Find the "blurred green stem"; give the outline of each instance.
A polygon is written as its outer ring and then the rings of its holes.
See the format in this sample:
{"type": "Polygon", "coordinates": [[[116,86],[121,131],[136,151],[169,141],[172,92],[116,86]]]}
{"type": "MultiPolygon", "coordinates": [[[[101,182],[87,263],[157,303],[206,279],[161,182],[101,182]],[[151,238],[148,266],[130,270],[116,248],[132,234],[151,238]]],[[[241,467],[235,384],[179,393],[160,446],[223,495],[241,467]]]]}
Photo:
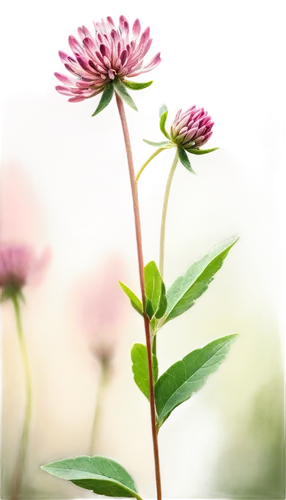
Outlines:
{"type": "Polygon", "coordinates": [[[16,293],[12,298],[16,318],[17,332],[24,371],[24,375],[26,399],[24,421],[18,454],[11,491],[11,500],[15,500],[18,498],[21,487],[22,479],[25,465],[30,426],[32,406],[32,388],[31,373],[28,354],[25,339],[23,332],[20,310],[19,299],[16,293]]]}
{"type": "Polygon", "coordinates": [[[89,450],[89,455],[92,456],[95,451],[95,444],[98,427],[99,418],[101,413],[103,397],[104,391],[106,387],[109,377],[109,360],[104,357],[102,357],[100,361],[100,376],[97,395],[96,404],[93,421],[91,433],[90,445],[89,450]]]}
{"type": "MultiPolygon", "coordinates": [[[[160,246],[160,253],[159,270],[162,277],[164,279],[163,275],[164,271],[164,262],[165,252],[166,234],[167,222],[168,208],[170,199],[172,184],[174,177],[179,161],[178,153],[176,152],[173,160],[169,168],[165,185],[165,189],[162,207],[161,216],[161,223],[160,246]]],[[[157,355],[157,335],[156,331],[152,341],[152,350],[153,354],[157,355]]]]}
{"type": "Polygon", "coordinates": [[[160,240],[159,268],[160,273],[163,280],[164,269],[164,265],[165,243],[165,238],[166,220],[168,204],[171,186],[173,178],[178,162],[178,149],[176,149],[176,153],[173,162],[168,178],[165,192],[163,206],[161,223],[160,240]]]}

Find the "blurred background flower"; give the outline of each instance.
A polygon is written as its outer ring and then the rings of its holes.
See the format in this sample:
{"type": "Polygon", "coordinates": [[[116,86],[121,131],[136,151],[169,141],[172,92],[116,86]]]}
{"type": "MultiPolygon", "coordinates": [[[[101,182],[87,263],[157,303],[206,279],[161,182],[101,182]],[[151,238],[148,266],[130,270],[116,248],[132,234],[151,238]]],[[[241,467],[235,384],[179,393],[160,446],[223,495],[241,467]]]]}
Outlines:
{"type": "Polygon", "coordinates": [[[0,243],[0,288],[2,288],[2,298],[8,298],[13,294],[17,295],[21,293],[23,287],[29,283],[37,281],[41,278],[50,258],[50,249],[45,249],[40,256],[36,257],[33,248],[28,245],[13,243],[0,243]]]}
{"type": "Polygon", "coordinates": [[[117,256],[113,256],[103,263],[98,271],[91,273],[79,287],[78,292],[80,296],[79,303],[81,327],[85,335],[90,348],[95,357],[100,361],[105,359],[111,362],[122,334],[122,329],[126,319],[126,301],[119,286],[118,281],[124,272],[123,261],[117,256]]]}
{"type": "Polygon", "coordinates": [[[95,410],[91,428],[91,432],[89,450],[90,455],[94,454],[96,448],[96,438],[98,431],[99,420],[104,402],[104,392],[112,375],[112,365],[118,346],[123,339],[125,332],[125,328],[127,313],[127,303],[119,286],[118,281],[119,277],[125,274],[123,262],[119,257],[114,255],[103,262],[101,268],[91,273],[79,283],[78,282],[76,293],[78,301],[77,306],[79,327],[82,331],[86,339],[90,351],[99,363],[99,370],[95,410]]]}

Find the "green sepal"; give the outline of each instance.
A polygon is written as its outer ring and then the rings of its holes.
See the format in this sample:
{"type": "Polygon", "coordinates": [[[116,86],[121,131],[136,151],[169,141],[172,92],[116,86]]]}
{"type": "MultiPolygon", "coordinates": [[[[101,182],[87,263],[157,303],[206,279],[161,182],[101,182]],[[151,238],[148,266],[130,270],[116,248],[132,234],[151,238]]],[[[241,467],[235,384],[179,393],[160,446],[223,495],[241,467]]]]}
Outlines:
{"type": "Polygon", "coordinates": [[[172,141],[155,142],[144,139],[142,140],[147,144],[155,147],[166,148],[170,148],[174,147],[174,143],[170,142],[172,141]]]}
{"type": "Polygon", "coordinates": [[[185,150],[182,147],[178,146],[178,152],[179,158],[181,162],[186,169],[192,173],[196,175],[196,174],[193,169],[192,170],[191,164],[185,150]]]}
{"type": "Polygon", "coordinates": [[[11,285],[5,287],[0,295],[0,301],[3,302],[9,300],[19,300],[25,303],[25,298],[20,287],[11,285]]]}
{"type": "Polygon", "coordinates": [[[99,103],[95,111],[92,115],[92,117],[96,115],[106,108],[111,101],[114,93],[114,88],[112,83],[107,84],[104,89],[99,103]]]}
{"type": "Polygon", "coordinates": [[[119,280],[119,284],[122,290],[123,290],[130,300],[131,304],[136,311],[143,316],[143,306],[141,301],[129,287],[120,281],[119,280]]]}
{"type": "Polygon", "coordinates": [[[113,85],[116,92],[121,99],[128,105],[133,109],[136,111],[138,111],[136,105],[131,97],[127,91],[123,83],[118,79],[116,80],[114,80],[113,85]]]}
{"type": "Polygon", "coordinates": [[[201,155],[210,153],[219,149],[220,148],[217,147],[213,148],[204,150],[195,148],[191,148],[187,150],[188,152],[189,153],[197,155],[201,155]]]}
{"type": "Polygon", "coordinates": [[[167,139],[170,139],[170,136],[166,130],[165,127],[166,122],[168,114],[168,109],[165,103],[164,103],[160,106],[159,110],[160,124],[160,129],[167,139]]]}
{"type": "Polygon", "coordinates": [[[127,80],[123,80],[122,83],[128,88],[132,90],[139,90],[144,89],[150,86],[153,82],[154,81],[150,81],[141,83],[127,80]]]}

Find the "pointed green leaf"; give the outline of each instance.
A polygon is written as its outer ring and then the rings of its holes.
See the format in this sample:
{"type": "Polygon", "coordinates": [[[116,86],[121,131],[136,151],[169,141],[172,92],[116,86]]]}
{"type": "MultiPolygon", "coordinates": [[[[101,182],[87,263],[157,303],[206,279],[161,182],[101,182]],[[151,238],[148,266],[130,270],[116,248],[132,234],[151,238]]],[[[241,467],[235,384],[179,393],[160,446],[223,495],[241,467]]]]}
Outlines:
{"type": "Polygon", "coordinates": [[[160,129],[165,136],[166,138],[170,139],[170,135],[167,132],[165,128],[165,126],[168,114],[168,109],[166,105],[166,104],[163,103],[160,107],[159,111],[160,123],[160,129]]]}
{"type": "Polygon", "coordinates": [[[191,148],[187,151],[192,154],[201,155],[205,154],[210,153],[219,149],[220,148],[216,147],[214,148],[213,148],[205,150],[193,148],[191,148]]]}
{"type": "Polygon", "coordinates": [[[123,80],[123,82],[122,82],[126,87],[131,89],[132,90],[139,90],[144,89],[150,86],[153,82],[154,81],[150,81],[141,83],[127,80],[123,80]]]}
{"type": "MultiPolygon", "coordinates": [[[[137,343],[133,345],[131,352],[132,365],[132,369],[134,376],[134,380],[136,384],[141,391],[147,398],[149,401],[149,380],[148,363],[147,350],[146,346],[142,344],[137,343]]],[[[156,356],[152,353],[152,363],[153,379],[154,385],[158,378],[158,361],[156,356]]]]}
{"type": "Polygon", "coordinates": [[[77,485],[85,489],[91,490],[96,494],[114,497],[124,497],[141,499],[137,491],[133,480],[126,470],[118,463],[113,460],[99,456],[88,457],[90,456],[79,456],[74,458],[69,458],[58,461],[42,466],[43,470],[56,477],[61,479],[68,480],[77,485]]]}
{"type": "Polygon", "coordinates": [[[187,400],[206,383],[208,376],[215,372],[225,358],[233,342],[237,339],[238,335],[234,334],[215,340],[204,347],[196,350],[190,353],[185,357],[171,366],[158,380],[155,387],[155,398],[158,417],[158,425],[161,426],[175,408],[187,400]]]}
{"type": "Polygon", "coordinates": [[[131,97],[127,91],[123,83],[119,80],[115,80],[113,83],[115,91],[122,100],[133,109],[136,111],[138,111],[136,105],[131,97]]]}
{"type": "Polygon", "coordinates": [[[155,142],[144,139],[142,140],[149,145],[156,147],[160,147],[160,148],[164,147],[166,148],[170,148],[174,147],[174,144],[170,141],[155,142]]]}
{"type": "MultiPolygon", "coordinates": [[[[155,317],[157,320],[161,319],[164,315],[166,311],[167,307],[167,303],[166,290],[164,282],[162,282],[161,285],[161,295],[159,305],[156,312],[155,313],[155,317]]],[[[151,321],[151,325],[152,327],[152,323],[151,321]]]]}
{"type": "Polygon", "coordinates": [[[93,116],[97,115],[100,112],[106,107],[107,107],[110,102],[112,99],[114,92],[113,83],[106,85],[103,92],[99,103],[95,111],[92,115],[93,116]]]}
{"type": "Polygon", "coordinates": [[[178,152],[179,158],[184,167],[188,170],[194,174],[196,174],[192,168],[188,157],[185,150],[181,147],[178,146],[178,152]]]}
{"type": "Polygon", "coordinates": [[[129,287],[120,281],[119,280],[119,284],[122,290],[123,290],[130,300],[133,307],[133,308],[143,316],[143,308],[142,303],[140,300],[129,287]]]}
{"type": "Polygon", "coordinates": [[[238,237],[234,237],[216,246],[212,251],[193,263],[188,269],[184,275],[179,277],[175,281],[167,291],[167,309],[164,317],[161,323],[162,325],[168,321],[180,315],[192,307],[196,299],[200,297],[207,289],[214,276],[221,267],[225,258],[232,247],[238,239],[238,237]]]}
{"type": "Polygon", "coordinates": [[[157,318],[161,318],[165,312],[167,307],[166,294],[165,286],[163,282],[156,264],[153,260],[145,266],[144,271],[145,290],[146,300],[146,313],[151,320],[155,316],[157,318]]]}

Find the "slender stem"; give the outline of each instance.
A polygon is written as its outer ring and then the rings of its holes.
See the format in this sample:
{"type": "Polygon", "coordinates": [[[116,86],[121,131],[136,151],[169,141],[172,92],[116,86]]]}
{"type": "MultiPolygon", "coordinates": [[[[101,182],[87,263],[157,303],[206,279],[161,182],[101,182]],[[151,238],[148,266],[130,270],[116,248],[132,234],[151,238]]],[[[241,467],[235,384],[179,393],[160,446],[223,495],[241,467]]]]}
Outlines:
{"type": "Polygon", "coordinates": [[[32,406],[32,387],[31,374],[27,349],[22,327],[19,302],[17,295],[13,295],[12,300],[14,306],[16,321],[18,338],[24,371],[26,399],[25,411],[23,427],[15,470],[11,494],[11,500],[17,500],[21,487],[22,478],[25,467],[28,440],[29,436],[32,406]]]}
{"type": "Polygon", "coordinates": [[[164,270],[164,265],[165,243],[165,238],[166,220],[168,204],[171,186],[172,181],[178,162],[178,149],[176,149],[176,153],[173,162],[168,178],[165,192],[163,206],[161,223],[160,242],[159,268],[160,273],[163,280],[164,270]]]}
{"type": "Polygon", "coordinates": [[[138,182],[139,179],[146,166],[161,152],[166,149],[166,147],[162,147],[162,148],[157,149],[146,161],[142,166],[136,175],[136,181],[138,182]]]}
{"type": "Polygon", "coordinates": [[[95,441],[97,433],[99,418],[101,413],[102,401],[105,388],[108,380],[109,374],[109,364],[103,358],[100,364],[100,378],[98,388],[96,403],[91,433],[89,452],[90,456],[94,455],[95,441]]]}
{"type": "MultiPolygon", "coordinates": [[[[119,96],[116,93],[116,100],[121,121],[125,144],[129,171],[130,182],[132,195],[136,237],[139,273],[141,293],[143,306],[143,310],[145,310],[145,301],[144,268],[142,242],[140,216],[137,184],[135,178],[134,168],[132,154],[131,145],[126,117],[123,103],[119,96]]],[[[162,498],[159,456],[158,441],[156,425],[156,415],[154,391],[152,367],[152,357],[151,340],[149,319],[146,314],[143,315],[148,359],[149,388],[150,392],[150,406],[151,422],[153,446],[157,495],[157,500],[161,500],[162,498]]]]}

